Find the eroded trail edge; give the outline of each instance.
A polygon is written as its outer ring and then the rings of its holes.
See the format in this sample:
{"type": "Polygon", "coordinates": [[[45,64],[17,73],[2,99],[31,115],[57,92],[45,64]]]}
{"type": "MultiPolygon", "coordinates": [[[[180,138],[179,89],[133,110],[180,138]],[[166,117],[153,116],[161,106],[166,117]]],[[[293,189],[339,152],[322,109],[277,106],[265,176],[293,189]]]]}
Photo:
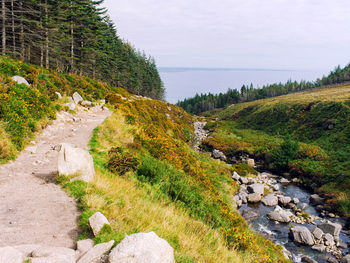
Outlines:
{"type": "Polygon", "coordinates": [[[57,113],[57,119],[42,132],[19,156],[16,160],[8,164],[0,166],[0,246],[12,246],[26,244],[34,244],[51,246],[74,247],[78,234],[78,223],[79,213],[75,201],[66,194],[54,181],[57,170],[57,157],[58,153],[54,147],[62,143],[69,143],[81,148],[88,149],[88,144],[94,129],[111,115],[110,111],[99,106],[89,109],[78,106],[77,113],[73,115],[66,112],[57,113]]]}

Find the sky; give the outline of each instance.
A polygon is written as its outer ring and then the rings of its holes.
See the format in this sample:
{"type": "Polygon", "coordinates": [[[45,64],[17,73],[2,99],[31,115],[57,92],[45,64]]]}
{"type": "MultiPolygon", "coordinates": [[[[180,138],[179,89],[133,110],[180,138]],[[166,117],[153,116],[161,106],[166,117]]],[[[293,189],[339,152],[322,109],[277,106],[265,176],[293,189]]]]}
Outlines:
{"type": "Polygon", "coordinates": [[[332,69],[337,65],[344,66],[350,62],[350,0],[344,0],[126,0],[122,1],[114,0],[105,0],[104,6],[108,8],[110,16],[116,25],[118,34],[121,38],[129,41],[138,49],[143,50],[154,57],[158,67],[197,67],[220,68],[248,68],[314,70],[332,69]]]}

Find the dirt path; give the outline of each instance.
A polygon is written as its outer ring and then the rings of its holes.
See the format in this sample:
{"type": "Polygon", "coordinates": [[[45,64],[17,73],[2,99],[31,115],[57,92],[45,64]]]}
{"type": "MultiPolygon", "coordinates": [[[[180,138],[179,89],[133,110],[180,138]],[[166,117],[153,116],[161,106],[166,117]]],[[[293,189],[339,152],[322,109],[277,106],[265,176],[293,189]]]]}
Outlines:
{"type": "Polygon", "coordinates": [[[67,195],[59,186],[54,184],[54,176],[57,171],[57,151],[53,150],[54,146],[64,142],[73,144],[79,147],[88,149],[88,143],[91,137],[93,129],[112,113],[107,110],[102,110],[100,106],[87,110],[79,106],[77,114],[73,115],[64,112],[57,115],[57,119],[36,138],[35,144],[26,148],[14,162],[0,166],[0,247],[7,245],[38,244],[56,246],[73,247],[77,239],[78,231],[77,222],[79,215],[75,201],[67,195]]]}

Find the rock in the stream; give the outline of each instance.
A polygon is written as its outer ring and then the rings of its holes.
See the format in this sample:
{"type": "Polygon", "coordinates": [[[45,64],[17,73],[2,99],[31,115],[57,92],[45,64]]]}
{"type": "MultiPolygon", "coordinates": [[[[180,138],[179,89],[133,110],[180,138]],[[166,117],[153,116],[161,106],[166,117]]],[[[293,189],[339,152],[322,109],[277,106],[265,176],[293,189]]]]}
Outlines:
{"type": "Polygon", "coordinates": [[[280,181],[280,183],[284,186],[286,186],[291,183],[290,182],[288,179],[284,178],[283,177],[280,181]]]}
{"type": "Polygon", "coordinates": [[[242,200],[242,203],[247,203],[248,201],[248,194],[244,192],[241,192],[237,195],[239,195],[240,200],[242,200]]]}
{"type": "Polygon", "coordinates": [[[248,185],[247,189],[249,193],[256,193],[262,195],[264,194],[264,184],[254,183],[255,184],[248,185]]]}
{"type": "Polygon", "coordinates": [[[301,262],[308,263],[318,263],[318,262],[311,258],[307,256],[303,256],[301,259],[301,262]]]}
{"type": "Polygon", "coordinates": [[[289,211],[283,209],[279,206],[276,206],[275,210],[274,210],[267,214],[267,217],[272,220],[285,223],[289,223],[291,221],[291,217],[294,214],[289,211]]]}
{"type": "Polygon", "coordinates": [[[258,218],[262,215],[259,212],[253,209],[247,209],[242,211],[242,216],[245,220],[250,221],[258,218]]]}
{"type": "Polygon", "coordinates": [[[324,235],[324,239],[325,245],[329,246],[333,246],[335,245],[334,238],[331,234],[327,233],[324,235]]]}
{"type": "Polygon", "coordinates": [[[235,170],[232,176],[232,179],[236,180],[234,181],[239,181],[240,177],[240,176],[235,170]]]}
{"type": "Polygon", "coordinates": [[[70,103],[66,103],[65,106],[66,106],[70,109],[68,110],[73,110],[71,111],[75,110],[76,107],[74,103],[72,102],[68,102],[70,103]]]}
{"type": "Polygon", "coordinates": [[[287,206],[291,201],[292,200],[291,197],[287,196],[278,196],[279,203],[283,205],[283,206],[287,206]]]}
{"type": "Polygon", "coordinates": [[[247,163],[249,166],[254,168],[255,166],[255,160],[253,159],[249,159],[248,158],[247,163]]]}
{"type": "Polygon", "coordinates": [[[24,258],[23,254],[19,251],[13,248],[14,247],[6,246],[8,247],[4,247],[0,248],[0,262],[3,263],[23,263],[24,258]]]}
{"type": "Polygon", "coordinates": [[[110,224],[106,217],[101,213],[99,212],[95,212],[89,219],[89,224],[95,236],[97,236],[99,232],[100,232],[104,225],[108,225],[110,224]]]}
{"type": "Polygon", "coordinates": [[[83,99],[81,95],[77,92],[74,92],[73,96],[72,96],[75,103],[77,104],[82,101],[83,101],[83,99]]]}
{"type": "Polygon", "coordinates": [[[341,259],[340,263],[350,263],[350,254],[347,255],[341,259]]]}
{"type": "Polygon", "coordinates": [[[119,263],[123,262],[134,263],[144,263],[148,262],[157,263],[175,263],[174,252],[173,248],[169,245],[167,241],[158,237],[153,231],[149,233],[139,233],[128,236],[117,245],[112,251],[109,256],[109,263],[119,263]]]}
{"type": "Polygon", "coordinates": [[[306,227],[302,226],[294,226],[294,227],[290,229],[290,233],[289,233],[293,241],[296,243],[310,245],[310,246],[314,245],[314,242],[313,237],[311,233],[306,227]]]}
{"type": "Polygon", "coordinates": [[[335,236],[339,236],[339,234],[341,230],[342,226],[340,224],[336,223],[325,223],[317,226],[325,233],[328,233],[335,237],[335,236]]]}
{"type": "MultiPolygon", "coordinates": [[[[328,263],[338,263],[340,262],[336,259],[332,257],[328,257],[327,260],[328,263]]],[[[348,262],[350,263],[350,261],[348,262]]]]}
{"type": "Polygon", "coordinates": [[[219,159],[223,161],[226,161],[227,159],[223,152],[220,151],[216,149],[214,149],[212,153],[212,157],[216,159],[219,159]]]}
{"type": "Polygon", "coordinates": [[[324,201],[325,201],[323,197],[322,199],[319,195],[316,194],[312,194],[314,195],[310,195],[310,203],[317,206],[318,205],[323,205],[324,201]]]}
{"type": "Polygon", "coordinates": [[[60,150],[58,154],[58,171],[60,175],[73,176],[73,180],[82,180],[86,182],[92,181],[95,175],[94,165],[93,163],[93,159],[89,152],[83,149],[75,147],[71,144],[63,143],[60,150]]]}
{"type": "Polygon", "coordinates": [[[274,184],[272,187],[274,191],[279,191],[280,189],[279,185],[278,184],[274,184]]]}
{"type": "Polygon", "coordinates": [[[248,201],[248,202],[253,203],[255,203],[261,201],[261,195],[257,193],[251,193],[250,195],[249,193],[247,197],[248,201]]]}
{"type": "Polygon", "coordinates": [[[276,206],[278,203],[278,198],[272,194],[270,194],[266,196],[261,200],[264,205],[267,206],[276,206]]]}
{"type": "Polygon", "coordinates": [[[77,262],[78,263],[91,263],[100,262],[100,259],[107,253],[108,253],[114,244],[114,240],[111,240],[111,241],[104,243],[99,244],[95,246],[86,252],[77,262]]]}
{"type": "Polygon", "coordinates": [[[18,84],[25,84],[26,86],[30,86],[30,85],[27,81],[27,80],[20,76],[13,76],[12,79],[14,81],[18,84]]]}
{"type": "Polygon", "coordinates": [[[325,251],[326,248],[325,245],[321,244],[317,244],[311,247],[313,248],[311,249],[321,252],[325,251]]]}
{"type": "Polygon", "coordinates": [[[320,228],[316,227],[313,231],[314,232],[312,232],[315,238],[315,239],[319,240],[323,237],[324,233],[320,228]]]}
{"type": "Polygon", "coordinates": [[[240,177],[239,179],[242,184],[248,184],[249,180],[245,177],[240,177]]]}
{"type": "Polygon", "coordinates": [[[297,198],[293,198],[292,201],[294,204],[299,204],[300,200],[297,198]]]}

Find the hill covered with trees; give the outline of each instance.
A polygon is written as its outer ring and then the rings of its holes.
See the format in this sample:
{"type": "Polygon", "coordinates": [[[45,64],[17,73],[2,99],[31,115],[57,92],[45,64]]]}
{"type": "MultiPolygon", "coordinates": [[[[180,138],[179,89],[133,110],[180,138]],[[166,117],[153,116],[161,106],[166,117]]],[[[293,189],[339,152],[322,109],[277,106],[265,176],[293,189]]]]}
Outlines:
{"type": "Polygon", "coordinates": [[[1,54],[15,57],[25,62],[34,64],[60,72],[89,76],[94,79],[107,82],[111,85],[125,88],[132,93],[158,99],[164,99],[164,89],[153,58],[148,56],[143,52],[138,51],[131,45],[120,38],[113,23],[106,13],[106,9],[100,7],[104,0],[75,0],[69,1],[47,0],[1,0],[0,24],[1,30],[1,54]]]}
{"type": "Polygon", "coordinates": [[[343,68],[337,66],[334,70],[330,72],[328,76],[323,76],[322,78],[312,82],[302,81],[299,82],[290,80],[285,83],[277,83],[254,88],[253,84],[247,85],[243,85],[239,91],[230,89],[225,93],[221,93],[214,95],[210,93],[208,94],[196,94],[196,97],[185,99],[176,103],[190,113],[197,114],[207,111],[224,107],[234,103],[253,101],[302,91],[309,90],[328,85],[343,83],[350,81],[350,64],[349,64],[343,68]]]}

